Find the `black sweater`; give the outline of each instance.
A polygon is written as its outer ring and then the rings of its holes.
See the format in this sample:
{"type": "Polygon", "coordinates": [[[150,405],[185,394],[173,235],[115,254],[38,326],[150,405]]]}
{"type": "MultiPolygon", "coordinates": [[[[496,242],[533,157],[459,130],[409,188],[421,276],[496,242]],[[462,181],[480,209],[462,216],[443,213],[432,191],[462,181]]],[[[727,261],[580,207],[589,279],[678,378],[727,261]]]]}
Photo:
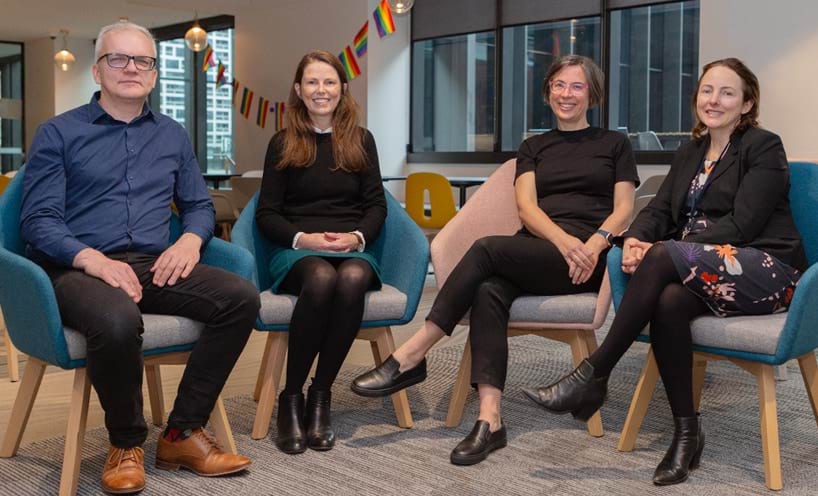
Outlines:
{"type": "Polygon", "coordinates": [[[369,130],[364,130],[364,144],[368,165],[360,171],[352,173],[341,170],[332,170],[335,165],[333,155],[331,134],[315,134],[317,149],[315,162],[307,167],[288,167],[277,170],[276,165],[280,162],[284,129],[271,138],[265,160],[264,171],[256,216],[256,222],[260,230],[270,241],[289,248],[296,233],[337,232],[361,231],[367,244],[377,238],[387,212],[375,141],[369,130]]]}

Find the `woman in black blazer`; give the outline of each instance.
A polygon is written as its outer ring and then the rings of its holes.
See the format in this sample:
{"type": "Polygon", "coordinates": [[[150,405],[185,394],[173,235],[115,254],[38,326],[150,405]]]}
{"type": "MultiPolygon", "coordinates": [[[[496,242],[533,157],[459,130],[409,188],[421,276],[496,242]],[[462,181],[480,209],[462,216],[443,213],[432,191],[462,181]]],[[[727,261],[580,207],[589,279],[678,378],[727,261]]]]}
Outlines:
{"type": "Polygon", "coordinates": [[[528,396],[547,410],[556,413],[595,411],[604,401],[610,372],[645,326],[650,323],[652,346],[674,417],[675,428],[673,442],[655,472],[653,482],[662,486],[686,481],[689,469],[697,467],[705,441],[700,422],[693,406],[691,320],[709,311],[719,316],[772,313],[786,311],[801,273],[808,266],[800,237],[793,221],[788,200],[789,170],[780,137],[758,127],[759,87],[756,77],[740,60],[728,58],[705,65],[693,101],[695,124],[692,141],[682,146],[675,156],[668,175],[654,199],[644,208],[624,235],[622,270],[633,275],[606,339],[595,353],[568,375],[550,386],[525,391],[528,396]]]}

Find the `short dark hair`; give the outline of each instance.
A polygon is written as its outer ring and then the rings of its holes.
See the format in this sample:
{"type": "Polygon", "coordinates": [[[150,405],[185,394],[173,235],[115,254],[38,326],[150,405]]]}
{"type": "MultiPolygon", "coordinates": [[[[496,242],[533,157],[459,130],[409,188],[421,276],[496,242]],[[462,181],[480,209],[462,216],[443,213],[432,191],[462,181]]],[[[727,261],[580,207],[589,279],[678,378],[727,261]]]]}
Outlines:
{"type": "Polygon", "coordinates": [[[707,127],[700,121],[697,111],[697,99],[703,77],[712,68],[719,66],[727,67],[737,74],[742,81],[743,102],[752,101],[753,105],[749,111],[741,116],[734,131],[743,131],[752,127],[759,127],[758,123],[760,100],[760,86],[757,77],[742,61],[736,58],[725,58],[713,61],[704,66],[691,100],[694,126],[691,132],[693,139],[699,139],[707,135],[707,127]]]}
{"type": "Polygon", "coordinates": [[[542,94],[546,102],[550,99],[550,83],[556,74],[566,67],[571,66],[579,66],[582,68],[586,78],[589,90],[589,107],[593,107],[601,103],[604,99],[604,74],[600,68],[589,58],[581,55],[565,55],[555,60],[551,65],[543,80],[542,89],[542,94]]]}

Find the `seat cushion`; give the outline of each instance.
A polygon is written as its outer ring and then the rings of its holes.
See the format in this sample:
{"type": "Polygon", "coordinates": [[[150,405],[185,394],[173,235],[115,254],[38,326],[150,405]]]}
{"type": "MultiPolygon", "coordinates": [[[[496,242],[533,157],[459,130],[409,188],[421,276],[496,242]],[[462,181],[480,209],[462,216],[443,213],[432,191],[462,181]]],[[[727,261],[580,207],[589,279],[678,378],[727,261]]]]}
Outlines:
{"type": "MultiPolygon", "coordinates": [[[[517,298],[513,301],[510,311],[510,325],[513,326],[517,323],[530,324],[534,323],[553,324],[592,324],[595,316],[598,297],[598,293],[582,293],[571,295],[538,296],[526,295],[517,298]]],[[[462,320],[461,324],[468,325],[468,316],[462,320]]]]}
{"type": "MultiPolygon", "coordinates": [[[[407,303],[407,296],[396,288],[390,285],[384,284],[380,290],[367,292],[365,298],[363,321],[373,321],[399,319],[403,317],[407,303]]],[[[275,294],[268,289],[260,294],[261,305],[260,314],[260,319],[264,325],[274,325],[289,324],[297,298],[296,296],[285,294],[275,294]]]]}
{"type": "MultiPolygon", "coordinates": [[[[144,314],[143,319],[144,326],[143,343],[143,351],[147,352],[153,350],[195,343],[198,339],[204,326],[202,323],[183,317],[166,315],[144,314]]],[[[69,355],[72,360],[86,359],[86,341],[84,336],[76,330],[66,327],[64,331],[69,355]]]]}
{"type": "MultiPolygon", "coordinates": [[[[739,316],[722,318],[709,315],[696,318],[692,321],[691,330],[694,345],[733,350],[735,351],[775,355],[779,339],[787,317],[787,313],[778,313],[778,314],[758,316],[739,316]]],[[[642,334],[648,334],[647,329],[642,334]]]]}

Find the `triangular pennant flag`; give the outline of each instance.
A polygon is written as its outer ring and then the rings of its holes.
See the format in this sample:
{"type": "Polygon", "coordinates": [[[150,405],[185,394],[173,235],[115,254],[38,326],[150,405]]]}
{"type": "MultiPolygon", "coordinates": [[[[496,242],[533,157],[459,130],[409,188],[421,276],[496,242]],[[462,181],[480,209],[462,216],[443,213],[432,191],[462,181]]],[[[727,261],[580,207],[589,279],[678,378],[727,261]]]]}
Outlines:
{"type": "Polygon", "coordinates": [[[380,39],[395,32],[395,26],[391,11],[387,2],[387,0],[382,0],[377,8],[373,12],[373,16],[378,32],[380,39]]]}
{"type": "Polygon", "coordinates": [[[207,49],[205,51],[203,61],[202,72],[206,72],[212,67],[216,65],[213,56],[214,52],[212,46],[208,45],[207,49]]]}
{"type": "Polygon", "coordinates": [[[353,42],[354,47],[356,55],[359,58],[363,57],[367,52],[368,32],[368,21],[366,21],[362,27],[355,36],[353,42]]]}
{"type": "Polygon", "coordinates": [[[225,77],[226,66],[219,60],[218,64],[216,82],[216,88],[218,89],[226,83],[226,75],[225,77]]]}
{"type": "Polygon", "coordinates": [[[353,80],[362,73],[361,72],[351,48],[348,44],[343,52],[339,54],[339,58],[344,68],[346,73],[349,80],[353,80]]]}
{"type": "Polygon", "coordinates": [[[232,105],[236,106],[235,105],[235,102],[236,96],[238,92],[239,82],[234,78],[232,82],[232,105]]]}

